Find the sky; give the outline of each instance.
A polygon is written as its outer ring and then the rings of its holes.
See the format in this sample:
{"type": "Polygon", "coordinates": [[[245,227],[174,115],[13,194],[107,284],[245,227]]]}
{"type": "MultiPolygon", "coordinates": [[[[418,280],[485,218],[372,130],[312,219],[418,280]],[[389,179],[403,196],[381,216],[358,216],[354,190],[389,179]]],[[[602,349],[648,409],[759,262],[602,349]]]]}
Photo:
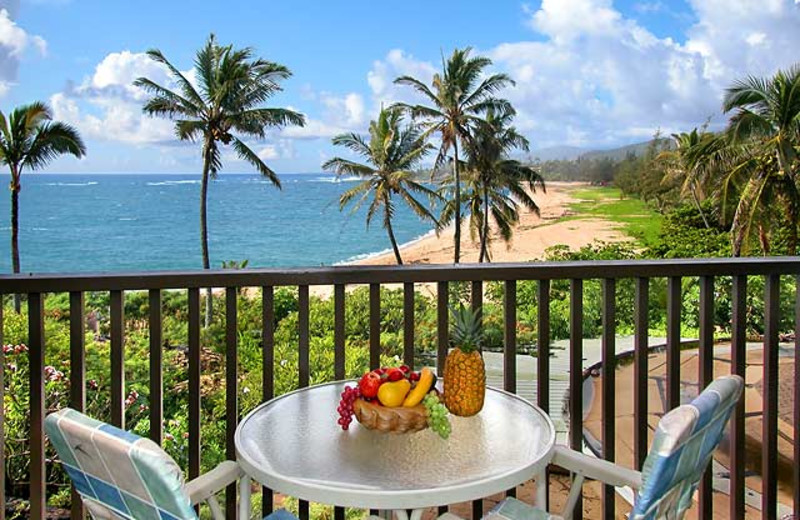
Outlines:
{"type": "MultiPolygon", "coordinates": [[[[800,0],[543,0],[539,2],[468,0],[420,1],[241,0],[222,2],[215,0],[0,0],[0,110],[6,112],[18,105],[42,99],[51,105],[56,118],[76,126],[88,145],[85,159],[59,158],[44,171],[71,173],[192,173],[201,171],[200,145],[177,142],[170,121],[150,118],[140,111],[146,95],[131,84],[140,75],[169,85],[168,73],[143,53],[156,47],[190,77],[195,52],[213,31],[222,43],[253,47],[258,56],[286,65],[294,74],[265,106],[286,106],[306,114],[307,127],[271,130],[265,139],[249,143],[272,168],[281,173],[319,172],[321,163],[334,155],[349,156],[331,144],[331,137],[341,132],[364,132],[382,104],[417,100],[410,88],[392,84],[397,75],[409,74],[428,82],[452,48],[467,46],[494,61],[490,72],[507,72],[517,83],[501,93],[518,109],[516,127],[530,139],[534,150],[556,146],[607,148],[648,140],[657,130],[666,133],[689,130],[708,121],[714,127],[724,126],[725,116],[719,110],[724,89],[743,75],[765,76],[800,61],[800,0]]],[[[230,152],[225,152],[224,172],[252,171],[230,152]]]]}

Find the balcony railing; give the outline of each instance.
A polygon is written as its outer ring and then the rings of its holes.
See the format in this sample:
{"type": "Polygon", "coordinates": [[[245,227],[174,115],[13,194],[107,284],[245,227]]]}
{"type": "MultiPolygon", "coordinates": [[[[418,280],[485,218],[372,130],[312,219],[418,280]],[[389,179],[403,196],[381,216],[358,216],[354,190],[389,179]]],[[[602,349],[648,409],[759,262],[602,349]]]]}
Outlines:
{"type": "MultiPolygon", "coordinates": [[[[713,318],[715,277],[732,277],[731,346],[731,372],[745,376],[746,290],[749,276],[765,278],[762,444],[761,449],[761,516],[769,520],[777,517],[779,282],[781,276],[800,277],[799,257],[767,258],[652,261],[609,261],[482,265],[443,265],[392,267],[348,267],[100,274],[0,276],[0,295],[23,294],[27,296],[30,373],[30,517],[43,519],[46,505],[44,416],[45,412],[45,294],[70,293],[70,406],[83,411],[85,404],[85,291],[110,291],[111,423],[125,428],[124,339],[124,292],[149,290],[150,372],[150,438],[161,444],[163,434],[162,325],[161,306],[162,290],[188,289],[188,478],[199,475],[201,456],[201,288],[212,287],[225,288],[226,337],[226,449],[228,458],[235,458],[234,433],[239,417],[237,359],[237,300],[243,287],[262,288],[262,312],[263,400],[273,397],[274,350],[273,309],[274,287],[298,286],[299,386],[309,385],[309,286],[333,285],[334,317],[334,374],[337,379],[345,378],[345,316],[346,284],[369,285],[369,364],[376,368],[380,361],[380,285],[401,283],[404,291],[403,359],[408,365],[414,365],[414,284],[435,284],[437,295],[437,367],[442,370],[448,347],[448,287],[455,282],[470,282],[472,306],[482,307],[484,282],[504,283],[503,317],[504,321],[503,388],[517,391],[516,365],[517,281],[538,280],[536,403],[547,412],[550,407],[550,282],[569,279],[569,380],[568,441],[573,449],[583,449],[582,411],[583,356],[583,283],[588,279],[602,280],[602,457],[614,461],[615,413],[615,296],[617,280],[634,279],[634,428],[632,433],[635,466],[640,469],[648,449],[648,323],[649,281],[653,278],[667,278],[666,391],[668,409],[680,405],[681,278],[699,277],[699,381],[702,387],[713,379],[713,318]]],[[[742,519],[745,509],[745,411],[741,404],[730,426],[730,510],[716,512],[742,519]]],[[[711,472],[707,472],[699,492],[699,518],[711,518],[713,506],[711,472]]],[[[794,421],[794,512],[800,508],[800,429],[794,421]]],[[[603,490],[603,517],[614,518],[614,489],[603,490]]],[[[800,384],[794,383],[794,418],[800,417],[800,384]]],[[[5,481],[0,482],[0,520],[5,516],[5,481]]],[[[228,515],[235,515],[235,489],[228,489],[228,515]]],[[[795,293],[796,330],[800,323],[800,300],[795,293]]],[[[73,500],[73,519],[83,514],[78,500],[73,500]]],[[[308,518],[309,505],[300,501],[300,518],[308,518]]],[[[481,517],[482,502],[473,503],[473,516],[481,517]]],[[[794,358],[796,374],[800,374],[800,348],[794,358]]],[[[5,475],[5,453],[0,456],[0,475],[5,475]]],[[[270,512],[273,500],[263,500],[264,513],[270,512]]],[[[335,508],[335,518],[344,518],[344,510],[335,508]]]]}

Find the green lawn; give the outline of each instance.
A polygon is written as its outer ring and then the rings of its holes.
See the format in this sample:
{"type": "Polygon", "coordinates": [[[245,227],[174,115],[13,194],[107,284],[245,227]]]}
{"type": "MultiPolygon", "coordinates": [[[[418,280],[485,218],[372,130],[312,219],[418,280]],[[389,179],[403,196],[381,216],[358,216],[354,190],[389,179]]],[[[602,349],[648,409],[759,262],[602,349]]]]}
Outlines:
{"type": "Polygon", "coordinates": [[[621,192],[617,188],[605,187],[582,187],[571,192],[572,196],[581,200],[570,205],[570,209],[576,214],[569,219],[592,218],[602,218],[619,224],[619,229],[643,243],[647,243],[656,239],[660,230],[662,216],[650,208],[642,200],[631,198],[621,198],[621,192]]]}

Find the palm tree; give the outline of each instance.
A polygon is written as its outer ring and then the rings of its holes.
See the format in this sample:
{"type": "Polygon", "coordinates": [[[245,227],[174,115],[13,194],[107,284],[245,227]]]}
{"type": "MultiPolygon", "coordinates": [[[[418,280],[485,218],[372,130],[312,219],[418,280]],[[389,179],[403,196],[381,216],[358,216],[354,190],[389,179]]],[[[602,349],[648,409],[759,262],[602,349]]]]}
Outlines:
{"type": "Polygon", "coordinates": [[[421,194],[433,199],[438,197],[437,193],[415,180],[414,169],[431,149],[416,125],[402,126],[402,114],[397,110],[382,108],[377,120],[371,122],[369,128],[369,142],[353,132],[334,137],[333,144],[346,147],[365,159],[365,164],[338,157],[326,161],[321,168],[342,175],[352,175],[363,179],[359,184],[343,193],[339,200],[341,210],[354,201],[353,211],[357,211],[371,197],[367,211],[367,226],[378,213],[382,212],[383,226],[386,230],[398,265],[404,264],[391,222],[395,212],[394,196],[398,197],[410,207],[420,218],[432,221],[438,226],[436,219],[427,206],[420,202],[414,195],[421,194]]]}
{"type": "MultiPolygon", "coordinates": [[[[469,142],[466,150],[468,159],[465,164],[467,191],[465,198],[470,215],[470,230],[474,241],[476,234],[480,243],[479,262],[490,262],[489,244],[491,239],[490,224],[492,220],[504,241],[509,242],[513,233],[513,226],[519,222],[519,205],[523,206],[538,215],[540,210],[531,195],[539,187],[545,189],[544,179],[534,169],[507,156],[514,149],[529,150],[529,141],[510,125],[515,115],[514,109],[499,113],[491,108],[487,113],[485,122],[478,126],[474,136],[469,142]]],[[[453,209],[453,204],[447,204],[445,219],[453,209]]]]}
{"type": "Polygon", "coordinates": [[[711,226],[701,206],[701,197],[706,198],[702,188],[710,178],[715,166],[714,156],[715,142],[717,138],[714,134],[695,128],[690,132],[675,133],[671,135],[675,146],[658,154],[657,159],[666,167],[666,174],[663,181],[668,182],[676,181],[681,182],[680,195],[690,194],[706,228],[710,230],[711,226]]]}
{"type": "MultiPolygon", "coordinates": [[[[736,82],[726,90],[722,108],[726,113],[735,111],[729,122],[728,131],[732,145],[745,153],[743,158],[727,177],[731,179],[743,179],[742,187],[739,191],[739,200],[733,221],[733,251],[735,255],[741,254],[744,242],[759,215],[765,215],[770,206],[767,201],[774,200],[778,201],[788,224],[789,238],[788,248],[791,255],[796,252],[798,236],[797,225],[800,214],[800,192],[798,188],[798,148],[800,144],[800,64],[785,70],[778,71],[772,78],[760,78],[751,76],[736,82]]],[[[767,251],[765,226],[759,226],[763,250],[767,251]]]]}
{"type": "MultiPolygon", "coordinates": [[[[249,163],[275,186],[280,188],[280,181],[275,173],[236,133],[246,138],[264,139],[266,129],[291,125],[304,126],[305,120],[301,114],[287,109],[262,107],[264,102],[282,89],[279,83],[292,75],[288,68],[282,65],[254,57],[252,48],[235,49],[230,45],[220,46],[212,33],[204,47],[197,52],[194,65],[197,78],[197,87],[158,50],[151,50],[147,53],[151,59],[167,68],[178,89],[171,90],[143,76],[133,83],[153,96],[144,106],[143,111],[148,115],[166,117],[175,121],[175,130],[179,140],[202,141],[202,171],[200,213],[200,230],[204,270],[210,267],[207,224],[207,195],[209,179],[214,179],[222,166],[221,145],[230,145],[239,158],[249,163]]],[[[211,322],[211,289],[207,289],[205,325],[211,322]]]]}
{"type": "Polygon", "coordinates": [[[515,83],[506,74],[493,74],[482,78],[483,72],[492,63],[490,59],[478,56],[470,57],[471,47],[455,49],[449,59],[443,60],[441,73],[435,74],[430,87],[421,81],[410,76],[400,76],[394,83],[411,86],[424,97],[428,105],[399,103],[395,105],[407,111],[416,119],[421,119],[427,135],[438,134],[441,144],[433,172],[442,167],[451,148],[453,152],[452,161],[455,205],[453,214],[455,223],[454,250],[454,263],[460,262],[461,228],[461,189],[459,145],[469,142],[475,126],[480,125],[480,116],[492,108],[503,112],[511,108],[509,102],[494,97],[499,90],[515,83]]]}
{"type": "MultiPolygon", "coordinates": [[[[86,148],[77,130],[62,122],[52,121],[52,110],[45,104],[38,101],[29,105],[17,107],[6,117],[0,110],[0,161],[9,167],[11,176],[10,188],[11,194],[11,245],[13,273],[20,273],[20,260],[18,240],[19,228],[19,195],[21,188],[21,176],[25,168],[32,171],[42,168],[60,155],[67,154],[80,158],[86,154],[86,148]]],[[[20,312],[20,302],[18,294],[15,298],[15,311],[20,312]]]]}

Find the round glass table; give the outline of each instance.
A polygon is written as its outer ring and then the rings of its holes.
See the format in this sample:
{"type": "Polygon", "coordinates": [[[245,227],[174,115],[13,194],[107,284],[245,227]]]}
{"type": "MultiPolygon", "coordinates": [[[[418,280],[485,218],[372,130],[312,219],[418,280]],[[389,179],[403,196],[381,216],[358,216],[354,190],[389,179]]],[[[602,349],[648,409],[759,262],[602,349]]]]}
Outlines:
{"type": "Polygon", "coordinates": [[[272,489],[304,500],[347,507],[393,510],[402,518],[407,510],[417,510],[411,517],[419,517],[423,508],[474,500],[507,490],[543,473],[551,457],[555,441],[555,430],[550,418],[539,408],[516,395],[493,388],[487,388],[484,408],[478,415],[467,418],[451,416],[452,435],[445,441],[429,429],[410,434],[381,433],[361,427],[355,419],[347,432],[337,424],[337,406],[344,386],[355,382],[336,382],[301,389],[274,399],[256,408],[242,420],[236,431],[235,440],[238,462],[251,478],[272,489]]]}

